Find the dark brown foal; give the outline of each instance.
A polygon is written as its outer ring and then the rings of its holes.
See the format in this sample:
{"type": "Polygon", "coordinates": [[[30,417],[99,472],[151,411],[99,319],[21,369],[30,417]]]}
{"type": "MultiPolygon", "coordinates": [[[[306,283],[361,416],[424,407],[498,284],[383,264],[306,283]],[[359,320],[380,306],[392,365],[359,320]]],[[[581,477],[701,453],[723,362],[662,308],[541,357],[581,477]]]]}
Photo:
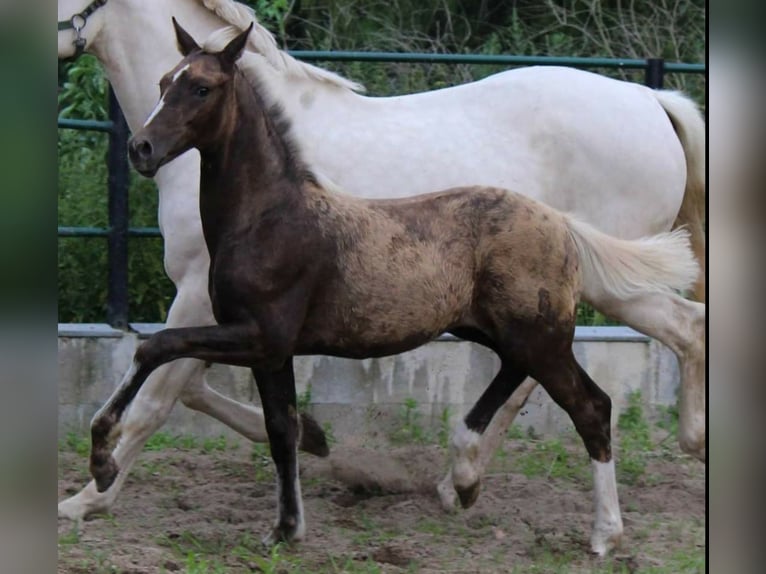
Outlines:
{"type": "MultiPolygon", "coordinates": [[[[130,140],[131,161],[140,172],[151,177],[162,165],[194,146],[202,153],[200,212],[210,257],[209,291],[218,325],[165,330],[151,337],[136,353],[134,368],[93,420],[91,470],[100,490],[107,488],[117,473],[107,442],[122,413],[151,371],[163,363],[184,357],[251,367],[262,399],[272,455],[278,472],[278,518],[268,540],[299,540],[305,533],[296,454],[298,429],[292,357],[302,354],[325,354],[354,358],[382,356],[409,350],[448,330],[493,349],[502,360],[502,369],[453,436],[453,448],[470,450],[496,411],[527,375],[536,378],[572,419],[594,464],[596,518],[591,545],[601,555],[618,541],[622,532],[610,440],[610,400],[576,363],[572,350],[576,306],[580,297],[621,300],[638,293],[683,288],[694,283],[697,271],[685,233],[676,233],[633,242],[616,240],[526,197],[496,188],[461,188],[400,200],[368,202],[325,189],[302,161],[279,110],[267,109],[259,90],[235,67],[249,32],[243,32],[218,53],[205,53],[176,23],[177,40],[185,59],[161,80],[161,101],[145,126],[130,140]]],[[[466,480],[458,464],[454,470],[461,500],[474,498],[479,481],[466,480]]]]}

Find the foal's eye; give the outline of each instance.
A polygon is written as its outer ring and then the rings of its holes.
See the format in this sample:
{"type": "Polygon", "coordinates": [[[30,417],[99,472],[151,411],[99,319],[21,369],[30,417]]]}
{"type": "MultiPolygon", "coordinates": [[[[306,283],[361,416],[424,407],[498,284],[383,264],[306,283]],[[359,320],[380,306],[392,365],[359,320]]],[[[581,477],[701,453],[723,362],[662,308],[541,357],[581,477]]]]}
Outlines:
{"type": "Polygon", "coordinates": [[[203,98],[207,96],[210,90],[208,87],[198,86],[195,91],[195,95],[198,97],[203,98]]]}

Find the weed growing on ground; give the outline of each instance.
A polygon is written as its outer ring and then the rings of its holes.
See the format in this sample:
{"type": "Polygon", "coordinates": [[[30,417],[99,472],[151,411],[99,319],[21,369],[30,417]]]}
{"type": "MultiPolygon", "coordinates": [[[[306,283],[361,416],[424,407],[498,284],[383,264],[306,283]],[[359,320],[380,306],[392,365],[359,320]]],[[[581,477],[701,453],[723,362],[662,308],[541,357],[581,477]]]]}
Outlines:
{"type": "Polygon", "coordinates": [[[202,448],[203,452],[207,453],[216,452],[221,452],[226,451],[229,445],[226,438],[223,434],[218,437],[213,437],[204,439],[202,443],[202,448]]]}
{"type": "Polygon", "coordinates": [[[323,430],[325,434],[325,438],[328,445],[331,449],[338,441],[333,430],[332,423],[329,421],[325,421],[322,425],[323,430]]]}
{"type": "Polygon", "coordinates": [[[90,452],[90,439],[87,437],[74,432],[68,432],[64,438],[59,440],[59,451],[69,451],[74,452],[81,456],[87,456],[90,452]]]}
{"type": "Polygon", "coordinates": [[[507,429],[506,434],[506,438],[510,440],[519,440],[524,438],[524,432],[520,425],[514,423],[507,429]]]}
{"type": "Polygon", "coordinates": [[[398,428],[391,434],[391,441],[395,444],[425,444],[433,441],[430,435],[421,422],[422,415],[417,408],[417,401],[410,397],[405,399],[398,416],[399,424],[398,428]]]}
{"type": "Polygon", "coordinates": [[[437,433],[437,441],[439,446],[446,449],[448,445],[451,432],[451,412],[449,406],[446,406],[442,411],[439,420],[439,427],[437,433]]]}
{"type": "Polygon", "coordinates": [[[650,427],[644,415],[641,391],[637,390],[628,394],[628,406],[619,416],[617,425],[620,439],[619,456],[617,462],[617,473],[619,481],[627,484],[634,485],[645,475],[646,469],[647,454],[653,449],[653,445],[650,434],[650,427]]]}
{"type": "Polygon", "coordinates": [[[579,482],[586,482],[590,476],[589,469],[585,460],[572,456],[559,438],[537,442],[531,450],[514,456],[513,466],[528,478],[543,476],[547,478],[559,478],[579,482]]]}
{"type": "Polygon", "coordinates": [[[144,451],[158,451],[171,449],[186,450],[191,450],[197,448],[198,441],[195,437],[188,435],[174,435],[164,432],[157,432],[148,439],[144,447],[144,451]]]}
{"type": "Polygon", "coordinates": [[[251,451],[251,459],[253,463],[254,475],[253,479],[257,482],[263,482],[272,480],[274,471],[269,445],[266,443],[253,443],[251,451]]]}

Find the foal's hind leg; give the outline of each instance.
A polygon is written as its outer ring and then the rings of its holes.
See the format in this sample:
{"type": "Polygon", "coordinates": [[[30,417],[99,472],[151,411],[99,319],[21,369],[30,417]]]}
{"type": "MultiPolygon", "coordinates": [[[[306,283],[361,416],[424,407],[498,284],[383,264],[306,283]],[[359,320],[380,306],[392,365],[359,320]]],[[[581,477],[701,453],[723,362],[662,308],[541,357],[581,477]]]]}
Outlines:
{"type": "Polygon", "coordinates": [[[594,481],[594,491],[593,498],[595,518],[590,542],[593,553],[603,556],[620,543],[623,529],[618,500],[614,464],[611,447],[611,401],[608,395],[601,390],[577,363],[570,349],[560,362],[546,358],[543,367],[532,368],[532,373],[557,404],[568,413],[591,458],[594,481]]]}
{"type": "MultiPolygon", "coordinates": [[[[490,422],[498,409],[525,378],[527,374],[509,361],[503,361],[499,372],[474,406],[453,431],[450,448],[451,466],[446,477],[437,488],[444,507],[448,510],[454,509],[456,492],[462,506],[466,508],[472,505],[478,496],[480,488],[481,475],[487,462],[486,449],[482,451],[485,433],[491,432],[490,422]]],[[[493,439],[496,444],[500,439],[493,439]]]]}

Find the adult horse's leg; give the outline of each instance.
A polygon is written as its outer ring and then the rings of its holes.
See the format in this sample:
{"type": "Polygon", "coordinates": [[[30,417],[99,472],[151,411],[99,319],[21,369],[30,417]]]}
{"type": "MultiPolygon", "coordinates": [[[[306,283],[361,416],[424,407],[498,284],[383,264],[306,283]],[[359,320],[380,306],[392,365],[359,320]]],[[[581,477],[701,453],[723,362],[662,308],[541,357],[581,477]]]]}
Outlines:
{"type": "Polygon", "coordinates": [[[494,423],[498,408],[508,401],[511,394],[525,378],[526,374],[511,362],[504,360],[498,373],[474,406],[453,431],[450,447],[451,465],[447,475],[437,487],[443,506],[448,510],[454,508],[456,493],[463,507],[468,507],[474,503],[479,494],[481,475],[487,462],[485,445],[489,442],[498,443],[502,437],[493,437],[487,440],[486,433],[497,432],[497,424],[494,429],[490,423],[494,423]]]}
{"type": "Polygon", "coordinates": [[[618,500],[614,464],[611,447],[611,399],[593,381],[577,363],[570,349],[561,360],[542,359],[539,365],[532,366],[531,371],[557,404],[568,413],[591,458],[594,481],[593,501],[595,517],[590,543],[592,551],[601,557],[620,543],[623,529],[618,500]]]}
{"type": "Polygon", "coordinates": [[[278,514],[272,530],[264,539],[264,543],[273,544],[282,541],[294,541],[301,540],[305,533],[305,526],[298,469],[296,441],[297,435],[297,414],[296,397],[292,357],[277,371],[253,368],[253,372],[262,401],[272,458],[275,464],[277,473],[277,494],[278,514]]]}
{"type": "Polygon", "coordinates": [[[79,520],[91,515],[108,512],[116,499],[129,472],[148,439],[167,419],[184,384],[195,379],[201,381],[204,366],[202,362],[194,360],[180,360],[159,368],[152,375],[127,412],[121,430],[121,435],[113,454],[120,471],[113,483],[106,491],[99,492],[93,479],[78,493],[60,502],[58,506],[58,517],[79,520]]]}
{"type": "Polygon", "coordinates": [[[681,383],[678,440],[682,450],[702,461],[706,460],[705,337],[706,308],[704,304],[687,300],[675,294],[652,293],[633,297],[626,301],[608,300],[591,302],[595,308],[629,325],[633,328],[664,343],[675,353],[679,362],[681,383]]]}

